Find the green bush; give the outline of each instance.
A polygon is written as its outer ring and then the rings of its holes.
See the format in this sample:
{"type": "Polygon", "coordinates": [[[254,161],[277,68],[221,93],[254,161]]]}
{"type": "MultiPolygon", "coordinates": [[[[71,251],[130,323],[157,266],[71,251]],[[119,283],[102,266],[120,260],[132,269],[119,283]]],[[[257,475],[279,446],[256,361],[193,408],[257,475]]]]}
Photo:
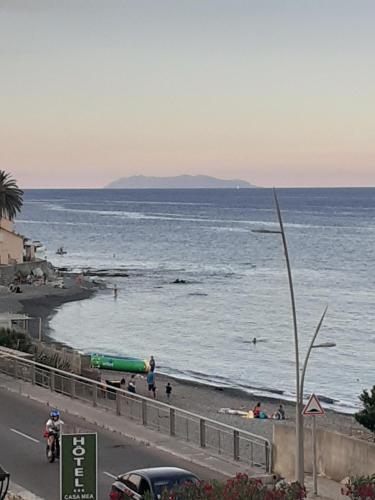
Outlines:
{"type": "Polygon", "coordinates": [[[374,441],[375,439],[375,384],[370,392],[365,389],[359,397],[364,406],[363,410],[355,414],[355,418],[358,422],[369,430],[374,434],[374,441]]]}
{"type": "Polygon", "coordinates": [[[23,333],[14,331],[15,330],[6,329],[2,328],[0,331],[0,346],[6,347],[12,349],[19,350],[25,352],[30,352],[31,346],[31,342],[28,336],[23,333]]]}
{"type": "MultiPolygon", "coordinates": [[[[303,500],[306,496],[306,490],[297,483],[283,483],[279,486],[275,486],[270,488],[263,484],[261,480],[252,478],[245,474],[238,474],[235,478],[227,480],[226,482],[210,481],[200,481],[198,484],[188,483],[178,487],[171,492],[164,492],[161,497],[161,500],[303,500]]],[[[151,500],[151,497],[145,496],[145,500],[151,500]]]]}

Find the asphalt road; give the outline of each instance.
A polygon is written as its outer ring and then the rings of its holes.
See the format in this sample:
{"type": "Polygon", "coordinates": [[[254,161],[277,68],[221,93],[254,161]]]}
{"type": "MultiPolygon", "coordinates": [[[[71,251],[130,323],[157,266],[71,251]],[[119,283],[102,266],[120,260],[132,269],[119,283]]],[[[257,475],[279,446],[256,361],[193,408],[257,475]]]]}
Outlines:
{"type": "MultiPolygon", "coordinates": [[[[51,408],[0,388],[0,465],[11,474],[11,480],[46,500],[59,500],[59,465],[58,461],[52,464],[48,463],[45,454],[45,441],[43,437],[44,426],[51,408]]],[[[100,500],[108,499],[113,477],[132,469],[156,466],[175,466],[185,468],[193,472],[203,479],[213,478],[222,479],[221,475],[177,458],[150,446],[141,445],[116,433],[109,432],[90,424],[78,418],[67,415],[62,415],[65,432],[74,432],[89,431],[98,433],[98,474],[99,496],[100,500]]]]}

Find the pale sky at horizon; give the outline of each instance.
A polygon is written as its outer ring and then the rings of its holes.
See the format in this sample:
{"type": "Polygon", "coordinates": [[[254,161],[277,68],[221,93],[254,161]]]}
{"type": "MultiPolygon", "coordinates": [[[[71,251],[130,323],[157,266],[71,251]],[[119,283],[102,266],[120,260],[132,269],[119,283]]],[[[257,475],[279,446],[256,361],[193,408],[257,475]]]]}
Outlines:
{"type": "Polygon", "coordinates": [[[22,187],[100,187],[119,177],[142,174],[160,176],[205,174],[223,178],[240,178],[261,186],[375,186],[375,0],[257,0],[0,0],[0,168],[10,171],[22,187]]]}

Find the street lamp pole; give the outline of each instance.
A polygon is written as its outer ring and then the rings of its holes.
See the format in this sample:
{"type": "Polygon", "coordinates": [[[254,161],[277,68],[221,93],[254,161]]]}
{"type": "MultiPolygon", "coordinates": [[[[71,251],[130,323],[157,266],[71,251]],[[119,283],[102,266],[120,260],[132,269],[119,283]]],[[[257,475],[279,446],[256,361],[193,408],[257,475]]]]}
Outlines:
{"type": "Polygon", "coordinates": [[[287,269],[290,294],[292,311],[294,336],[295,365],[296,377],[296,436],[295,459],[295,478],[302,486],[304,483],[304,459],[303,442],[302,415],[303,394],[301,394],[300,385],[300,370],[298,329],[295,299],[292,275],[286,237],[278,199],[275,187],[273,190],[274,197],[283,245],[287,269]]]}
{"type": "Polygon", "coordinates": [[[328,305],[325,309],[317,326],[307,352],[300,377],[299,341],[298,336],[298,329],[294,289],[287,243],[282,217],[276,190],[273,189],[274,198],[275,202],[280,230],[259,229],[252,231],[257,233],[274,234],[281,234],[282,239],[287,270],[292,310],[294,339],[295,362],[296,380],[296,430],[295,455],[295,480],[304,485],[304,434],[303,425],[304,425],[302,413],[304,389],[304,383],[307,366],[312,349],[322,347],[333,347],[337,344],[331,342],[327,342],[320,344],[314,344],[320,330],[326,314],[328,305]]]}

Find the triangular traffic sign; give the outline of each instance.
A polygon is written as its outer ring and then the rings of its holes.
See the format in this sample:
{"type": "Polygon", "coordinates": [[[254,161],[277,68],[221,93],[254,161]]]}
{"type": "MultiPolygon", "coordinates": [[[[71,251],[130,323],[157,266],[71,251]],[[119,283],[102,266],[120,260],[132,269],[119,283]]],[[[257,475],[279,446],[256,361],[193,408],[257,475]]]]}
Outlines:
{"type": "Polygon", "coordinates": [[[325,415],[325,412],[322,407],[316,395],[312,393],[307,403],[302,412],[304,416],[321,416],[325,415]]]}

